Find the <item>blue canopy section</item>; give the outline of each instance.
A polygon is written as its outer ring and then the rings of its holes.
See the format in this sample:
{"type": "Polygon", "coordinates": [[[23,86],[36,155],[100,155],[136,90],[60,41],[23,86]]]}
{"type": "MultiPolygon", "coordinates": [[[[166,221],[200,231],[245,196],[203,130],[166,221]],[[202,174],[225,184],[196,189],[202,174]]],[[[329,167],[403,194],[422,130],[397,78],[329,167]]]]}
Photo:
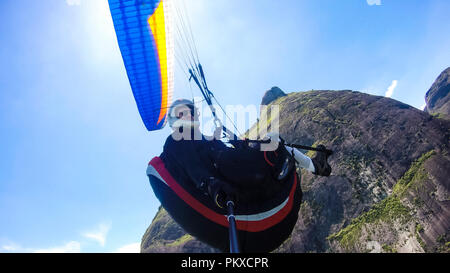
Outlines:
{"type": "MultiPolygon", "coordinates": [[[[109,4],[118,42],[128,77],[137,106],[141,117],[148,131],[157,130],[163,128],[166,122],[167,100],[171,95],[167,83],[168,79],[163,78],[164,75],[170,75],[170,73],[162,73],[161,69],[168,69],[167,65],[165,45],[166,41],[158,41],[158,39],[165,39],[165,35],[155,35],[152,31],[149,19],[153,16],[163,0],[109,0],[109,4]],[[158,45],[164,44],[164,51],[158,51],[158,45]]],[[[158,20],[153,24],[164,24],[164,20],[158,20]]],[[[165,29],[164,25],[159,25],[158,29],[165,29]]]]}

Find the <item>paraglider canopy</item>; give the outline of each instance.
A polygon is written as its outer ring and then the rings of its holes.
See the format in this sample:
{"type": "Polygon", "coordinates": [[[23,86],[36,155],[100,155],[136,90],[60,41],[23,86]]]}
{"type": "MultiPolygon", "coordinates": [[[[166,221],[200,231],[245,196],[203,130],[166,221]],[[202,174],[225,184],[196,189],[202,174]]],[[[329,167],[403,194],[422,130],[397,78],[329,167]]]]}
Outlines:
{"type": "MultiPolygon", "coordinates": [[[[187,5],[181,0],[175,4],[173,0],[108,0],[119,46],[132,90],[140,115],[148,131],[163,129],[168,120],[168,113],[172,100],[174,85],[174,60],[176,60],[189,81],[196,84],[213,115],[216,132],[223,129],[224,136],[231,140],[238,139],[233,132],[224,127],[216,114],[216,110],[212,104],[213,99],[225,114],[223,108],[208,87],[203,69],[200,63],[188,15],[185,10],[187,5]],[[177,52],[173,49],[176,42],[177,52]]],[[[236,130],[236,125],[230,120],[236,130]]]]}
{"type": "Polygon", "coordinates": [[[141,117],[148,131],[158,130],[164,127],[167,121],[167,111],[170,104],[173,91],[173,65],[174,53],[169,0],[108,0],[119,46],[136,103],[141,117]]]}

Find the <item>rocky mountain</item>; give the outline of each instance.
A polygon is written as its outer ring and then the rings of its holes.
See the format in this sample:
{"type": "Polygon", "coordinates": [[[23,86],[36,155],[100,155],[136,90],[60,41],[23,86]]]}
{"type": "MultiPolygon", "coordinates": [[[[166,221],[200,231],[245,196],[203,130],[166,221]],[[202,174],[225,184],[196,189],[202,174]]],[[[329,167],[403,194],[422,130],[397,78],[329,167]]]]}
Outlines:
{"type": "Polygon", "coordinates": [[[268,105],[272,102],[281,97],[286,96],[286,94],[278,87],[272,87],[272,88],[264,93],[261,103],[261,105],[268,105]]]}
{"type": "MultiPolygon", "coordinates": [[[[335,151],[329,160],[333,170],[331,177],[319,177],[303,170],[301,183],[304,195],[297,223],[291,236],[274,252],[450,252],[450,121],[440,115],[432,115],[395,100],[348,90],[334,91],[325,90],[291,93],[266,101],[270,105],[280,105],[279,133],[287,142],[313,146],[323,144],[335,151]]],[[[216,251],[187,234],[173,221],[164,209],[160,208],[152,223],[142,237],[141,252],[212,252],[216,251]]],[[[427,109],[435,109],[436,105],[448,105],[447,94],[432,91],[427,93],[427,109]],[[431,99],[437,94],[440,99],[431,99]]],[[[257,123],[251,130],[258,128],[257,123]]]]}
{"type": "Polygon", "coordinates": [[[141,252],[146,253],[213,253],[218,251],[197,240],[185,232],[170,216],[165,209],[160,206],[160,207],[155,217],[143,236],[141,244],[141,252]]]}
{"type": "Polygon", "coordinates": [[[450,119],[450,67],[441,73],[432,86],[426,94],[426,106],[425,111],[431,114],[438,114],[443,115],[444,118],[450,119]]]}

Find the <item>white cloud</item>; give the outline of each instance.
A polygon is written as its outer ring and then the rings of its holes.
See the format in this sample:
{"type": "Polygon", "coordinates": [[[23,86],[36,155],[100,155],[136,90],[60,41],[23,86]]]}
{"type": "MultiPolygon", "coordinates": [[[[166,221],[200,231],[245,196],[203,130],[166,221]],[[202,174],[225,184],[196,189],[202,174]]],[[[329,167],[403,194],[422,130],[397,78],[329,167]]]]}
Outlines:
{"type": "Polygon", "coordinates": [[[425,102],[419,109],[423,111],[424,111],[426,106],[427,106],[425,102]]]}
{"type": "Polygon", "coordinates": [[[93,230],[86,232],[85,232],[81,235],[84,236],[86,238],[91,239],[98,242],[102,247],[104,246],[106,242],[106,238],[109,231],[111,227],[111,224],[100,223],[94,230],[93,230]]]}
{"type": "Polygon", "coordinates": [[[8,242],[0,247],[0,252],[18,252],[22,250],[21,246],[13,242],[8,242]]]}
{"type": "Polygon", "coordinates": [[[381,5],[381,0],[366,0],[368,5],[372,6],[373,5],[377,5],[377,6],[381,5]]]}
{"type": "Polygon", "coordinates": [[[77,6],[81,4],[81,0],[66,0],[67,5],[72,6],[78,5],[77,6]]]}
{"type": "Polygon", "coordinates": [[[397,80],[393,80],[391,84],[388,88],[388,89],[385,94],[385,97],[391,98],[393,94],[395,89],[397,86],[398,82],[397,80]]]}
{"type": "MultiPolygon", "coordinates": [[[[2,239],[0,243],[0,253],[10,252],[15,253],[81,253],[82,244],[86,246],[87,242],[82,240],[81,242],[73,240],[60,246],[51,247],[45,248],[35,248],[23,247],[18,244],[7,239],[2,239]]],[[[111,228],[111,223],[99,223],[96,227],[81,234],[85,238],[92,240],[98,243],[101,247],[105,247],[106,240],[108,233],[111,228]]],[[[130,244],[122,247],[117,250],[117,252],[140,252],[140,244],[130,244]]]]}
{"type": "Polygon", "coordinates": [[[76,241],[70,241],[60,246],[51,247],[47,248],[25,248],[16,243],[10,241],[8,242],[3,244],[0,248],[0,252],[19,253],[80,253],[81,251],[81,243],[76,241]]]}
{"type": "Polygon", "coordinates": [[[140,243],[138,242],[139,243],[134,243],[122,246],[122,247],[119,248],[114,252],[119,253],[140,253],[140,243]]]}
{"type": "Polygon", "coordinates": [[[39,253],[80,253],[81,251],[81,245],[80,243],[75,241],[71,241],[62,246],[59,246],[50,248],[42,249],[37,249],[30,252],[39,253]]]}

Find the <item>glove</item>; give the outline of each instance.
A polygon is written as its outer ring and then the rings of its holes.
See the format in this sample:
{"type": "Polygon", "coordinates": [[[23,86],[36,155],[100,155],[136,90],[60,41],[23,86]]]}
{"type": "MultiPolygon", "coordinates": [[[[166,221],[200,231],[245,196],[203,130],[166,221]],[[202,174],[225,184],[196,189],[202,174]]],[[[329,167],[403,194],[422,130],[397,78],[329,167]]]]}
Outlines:
{"type": "Polygon", "coordinates": [[[315,170],[313,174],[321,176],[330,176],[332,169],[328,162],[328,158],[332,153],[326,151],[326,149],[324,145],[318,145],[317,148],[323,150],[323,152],[317,152],[315,157],[312,160],[315,170]]]}
{"type": "Polygon", "coordinates": [[[221,180],[214,177],[209,177],[207,183],[207,188],[209,196],[213,199],[214,203],[220,208],[225,208],[226,206],[227,201],[231,201],[235,202],[236,200],[236,190],[229,184],[221,180]]]}

